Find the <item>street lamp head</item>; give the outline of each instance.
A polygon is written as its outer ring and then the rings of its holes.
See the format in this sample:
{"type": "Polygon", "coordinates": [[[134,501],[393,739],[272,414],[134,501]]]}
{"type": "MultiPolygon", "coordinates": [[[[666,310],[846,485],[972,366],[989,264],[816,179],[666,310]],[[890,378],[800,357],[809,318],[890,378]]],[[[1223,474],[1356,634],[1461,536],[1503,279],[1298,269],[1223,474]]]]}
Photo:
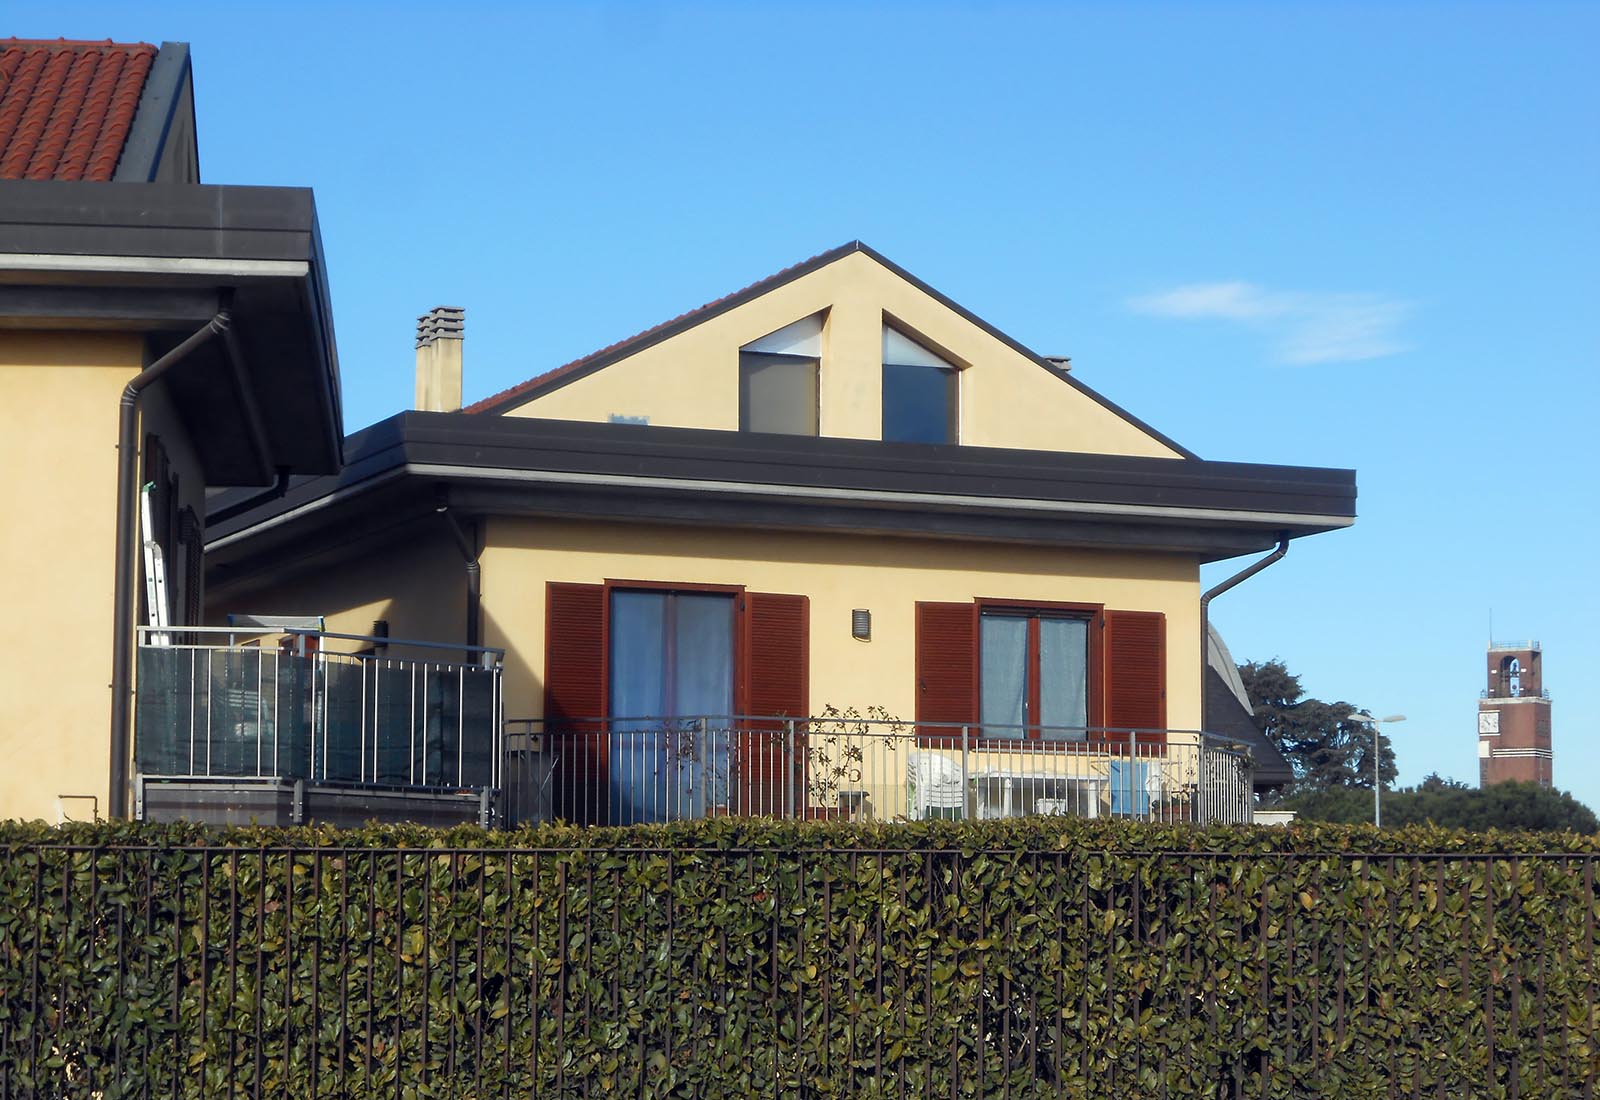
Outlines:
{"type": "Polygon", "coordinates": [[[1352,713],[1347,720],[1369,725],[1376,724],[1385,724],[1406,721],[1406,715],[1391,715],[1379,719],[1366,712],[1357,711],[1352,713]]]}

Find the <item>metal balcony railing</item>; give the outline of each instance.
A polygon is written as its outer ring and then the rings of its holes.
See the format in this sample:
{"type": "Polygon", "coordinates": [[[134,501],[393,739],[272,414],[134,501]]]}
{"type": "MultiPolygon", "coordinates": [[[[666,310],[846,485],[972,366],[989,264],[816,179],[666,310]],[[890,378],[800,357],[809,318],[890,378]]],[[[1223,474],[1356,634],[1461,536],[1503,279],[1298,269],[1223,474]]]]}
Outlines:
{"type": "Polygon", "coordinates": [[[727,815],[846,820],[990,819],[1035,813],[1162,821],[1249,823],[1252,815],[1252,760],[1247,746],[1197,731],[919,724],[845,717],[698,716],[672,719],[512,720],[507,723],[502,809],[509,824],[546,821],[626,825],[727,815]]]}
{"type": "Polygon", "coordinates": [[[184,628],[176,631],[139,627],[134,760],[140,780],[290,781],[363,787],[492,790],[498,787],[504,757],[500,650],[294,629],[184,628]],[[469,652],[470,661],[385,656],[380,649],[469,652]],[[329,642],[362,642],[369,651],[357,653],[329,652],[329,642]]]}

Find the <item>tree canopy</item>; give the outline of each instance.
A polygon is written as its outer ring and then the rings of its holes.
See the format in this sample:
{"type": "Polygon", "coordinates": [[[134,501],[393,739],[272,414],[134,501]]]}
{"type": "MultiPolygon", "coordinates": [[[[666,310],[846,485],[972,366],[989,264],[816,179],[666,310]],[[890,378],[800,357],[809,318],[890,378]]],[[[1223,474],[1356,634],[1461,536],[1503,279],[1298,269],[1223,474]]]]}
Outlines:
{"type": "MultiPolygon", "coordinates": [[[[1295,773],[1294,792],[1335,788],[1366,788],[1369,792],[1373,783],[1373,730],[1365,723],[1351,720],[1362,709],[1344,701],[1329,703],[1306,697],[1298,676],[1290,673],[1283,662],[1276,659],[1262,663],[1248,662],[1238,667],[1254,712],[1253,717],[1259,729],[1278,746],[1295,773]]],[[[1398,773],[1390,740],[1380,733],[1379,773],[1383,787],[1391,786],[1398,773]]]]}
{"type": "MultiPolygon", "coordinates": [[[[1343,701],[1330,703],[1306,696],[1299,679],[1278,659],[1240,664],[1239,670],[1258,728],[1279,747],[1297,778],[1275,803],[1311,820],[1339,823],[1366,823],[1373,819],[1373,730],[1365,723],[1351,720],[1362,709],[1343,701]]],[[[1383,822],[1393,826],[1430,823],[1444,827],[1482,831],[1491,828],[1600,833],[1596,815],[1571,795],[1530,783],[1500,783],[1481,789],[1433,774],[1416,787],[1383,794],[1383,822]]],[[[1383,788],[1391,788],[1397,772],[1390,739],[1380,734],[1380,774],[1383,788]]]]}
{"type": "MultiPolygon", "coordinates": [[[[1494,828],[1545,831],[1571,831],[1584,834],[1600,833],[1600,823],[1593,812],[1569,794],[1530,783],[1506,782],[1480,789],[1433,774],[1415,788],[1406,788],[1383,795],[1383,821],[1387,825],[1427,824],[1478,831],[1494,828]]],[[[1348,788],[1295,791],[1282,804],[1308,819],[1338,823],[1370,822],[1373,810],[1370,792],[1348,788]]]]}

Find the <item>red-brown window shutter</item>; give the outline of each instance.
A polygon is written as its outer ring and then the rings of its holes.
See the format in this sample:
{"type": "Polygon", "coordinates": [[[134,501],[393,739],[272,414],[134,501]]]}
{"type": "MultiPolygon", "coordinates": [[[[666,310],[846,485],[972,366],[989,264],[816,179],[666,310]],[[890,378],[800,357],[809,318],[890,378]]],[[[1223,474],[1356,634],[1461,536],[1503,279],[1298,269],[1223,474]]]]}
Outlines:
{"type": "MultiPolygon", "coordinates": [[[[969,724],[977,721],[977,604],[918,602],[916,610],[916,720],[920,723],[944,723],[969,724]]],[[[958,729],[936,727],[919,731],[928,737],[959,737],[958,729]]]]}
{"type": "MultiPolygon", "coordinates": [[[[1105,725],[1113,730],[1136,729],[1139,742],[1164,743],[1166,722],[1165,659],[1165,615],[1159,612],[1106,611],[1103,656],[1105,684],[1105,725]]],[[[1113,739],[1127,735],[1111,733],[1113,739]]]]}
{"type": "Polygon", "coordinates": [[[809,602],[806,596],[750,592],[745,595],[745,659],[748,679],[744,703],[754,720],[746,737],[742,738],[740,767],[742,804],[735,812],[758,815],[796,813],[804,791],[804,725],[799,723],[796,743],[789,743],[787,718],[804,719],[809,713],[809,602]]]}
{"type": "Polygon", "coordinates": [[[549,582],[547,586],[546,624],[545,725],[557,763],[553,807],[557,817],[574,823],[603,824],[608,820],[609,766],[609,741],[602,724],[593,721],[606,713],[605,657],[605,589],[603,585],[549,582]]]}
{"type": "Polygon", "coordinates": [[[746,614],[748,657],[748,709],[752,716],[806,717],[809,711],[808,659],[809,653],[809,602],[806,596],[750,592],[746,594],[746,614]]]}

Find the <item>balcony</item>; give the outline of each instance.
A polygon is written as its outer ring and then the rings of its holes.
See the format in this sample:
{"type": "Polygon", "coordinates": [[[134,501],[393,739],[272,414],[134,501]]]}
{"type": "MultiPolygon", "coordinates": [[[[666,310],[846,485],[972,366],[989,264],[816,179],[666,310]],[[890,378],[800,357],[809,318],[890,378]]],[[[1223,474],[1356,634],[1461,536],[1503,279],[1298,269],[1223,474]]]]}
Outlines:
{"type": "Polygon", "coordinates": [[[135,734],[135,813],[140,819],[278,825],[320,821],[348,825],[374,819],[431,823],[492,822],[502,763],[502,650],[294,629],[184,628],[176,632],[140,627],[138,644],[135,734]]]}
{"type": "Polygon", "coordinates": [[[929,725],[840,716],[806,717],[703,717],[673,719],[515,720],[507,723],[504,806],[508,823],[554,822],[625,825],[720,816],[763,815],[818,820],[990,819],[1038,814],[1176,822],[1249,823],[1252,818],[1252,760],[1247,746],[1197,731],[929,725]]]}

